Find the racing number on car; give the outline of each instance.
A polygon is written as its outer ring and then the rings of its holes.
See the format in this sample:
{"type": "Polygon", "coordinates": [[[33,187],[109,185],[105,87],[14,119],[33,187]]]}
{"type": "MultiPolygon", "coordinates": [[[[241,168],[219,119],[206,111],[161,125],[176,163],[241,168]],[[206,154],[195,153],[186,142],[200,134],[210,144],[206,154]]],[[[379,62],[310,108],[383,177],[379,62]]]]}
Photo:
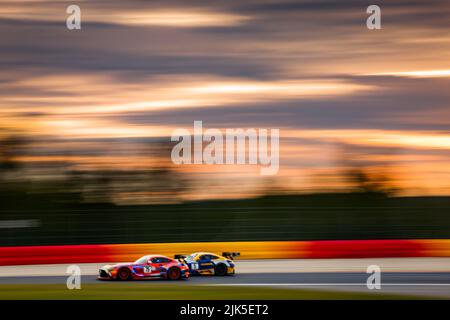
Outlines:
{"type": "Polygon", "coordinates": [[[198,263],[192,263],[191,268],[193,269],[191,270],[195,270],[199,269],[199,267],[198,263]]]}

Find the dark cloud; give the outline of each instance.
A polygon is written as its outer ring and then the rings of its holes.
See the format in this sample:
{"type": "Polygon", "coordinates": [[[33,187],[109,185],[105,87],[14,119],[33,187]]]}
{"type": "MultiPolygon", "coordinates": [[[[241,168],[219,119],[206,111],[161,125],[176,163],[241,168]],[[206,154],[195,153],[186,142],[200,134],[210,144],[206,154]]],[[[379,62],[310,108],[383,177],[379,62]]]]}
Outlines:
{"type": "MultiPolygon", "coordinates": [[[[212,125],[225,124],[314,128],[384,128],[388,129],[449,130],[448,123],[435,117],[439,113],[447,115],[449,96],[446,89],[450,83],[447,79],[410,79],[391,77],[361,77],[327,70],[327,66],[335,67],[360,64],[366,66],[394,61],[403,63],[412,70],[437,49],[442,49],[442,68],[449,67],[445,63],[447,43],[423,46],[401,42],[407,40],[428,40],[429,33],[414,32],[434,28],[431,35],[448,36],[450,9],[449,1],[380,1],[376,3],[383,8],[382,19],[386,26],[382,33],[369,35],[365,25],[367,1],[259,1],[255,0],[239,1],[136,1],[79,1],[83,11],[94,8],[107,14],[127,9],[170,8],[212,9],[219,12],[246,14],[252,19],[240,25],[225,27],[179,28],[120,25],[113,23],[85,23],[81,32],[70,32],[65,28],[62,10],[60,22],[32,19],[0,19],[0,67],[9,76],[2,76],[0,81],[6,83],[35,74],[56,74],[69,76],[73,73],[109,73],[125,83],[152,81],[152,75],[207,75],[271,80],[290,79],[332,79],[350,80],[354,83],[378,86],[378,91],[362,95],[292,101],[267,102],[248,105],[138,113],[117,116],[124,122],[161,124],[190,123],[196,119],[203,119],[212,125]]],[[[0,91],[31,97],[41,94],[56,96],[70,94],[70,89],[63,93],[49,89],[9,87],[0,91]]],[[[48,2],[30,5],[35,7],[55,4],[64,10],[67,2],[48,2]]],[[[15,5],[16,1],[7,1],[2,5],[15,5]]]]}
{"type": "Polygon", "coordinates": [[[257,78],[264,78],[275,71],[275,67],[248,57],[241,57],[213,56],[205,54],[191,55],[170,55],[150,54],[145,55],[99,50],[91,50],[80,48],[75,51],[70,49],[58,48],[50,48],[43,46],[28,46],[24,44],[11,47],[0,46],[0,50],[6,54],[21,53],[13,59],[9,58],[6,61],[0,58],[0,64],[4,70],[9,69],[43,68],[54,72],[60,70],[79,72],[103,72],[108,71],[112,72],[123,71],[122,78],[135,77],[139,75],[147,77],[158,75],[191,74],[206,74],[226,76],[257,78]]]}
{"type": "Polygon", "coordinates": [[[376,85],[377,89],[368,93],[351,96],[294,100],[287,101],[283,100],[276,102],[209,108],[177,109],[162,111],[121,114],[115,117],[127,123],[138,124],[154,124],[163,123],[173,125],[183,125],[192,126],[193,120],[203,120],[208,127],[262,127],[316,129],[366,129],[450,131],[450,118],[450,109],[447,104],[450,99],[450,92],[444,88],[450,87],[450,79],[418,79],[394,77],[369,77],[356,77],[360,84],[376,85]]]}
{"type": "MultiPolygon", "coordinates": [[[[33,68],[65,70],[70,73],[75,70],[100,71],[116,71],[153,74],[198,73],[259,78],[271,76],[279,77],[279,69],[290,64],[308,67],[321,64],[325,60],[334,58],[337,64],[342,59],[354,59],[359,51],[359,58],[370,60],[369,53],[362,46],[370,46],[373,52],[390,56],[398,52],[415,50],[416,46],[403,44],[400,49],[395,47],[398,41],[406,40],[385,32],[385,38],[368,38],[365,25],[367,1],[344,1],[221,1],[136,1],[81,1],[80,6],[87,11],[93,8],[106,14],[118,13],[125,9],[172,8],[208,9],[220,12],[245,14],[252,18],[241,25],[225,27],[169,28],[153,26],[116,25],[113,20],[99,23],[85,22],[80,32],[70,32],[66,30],[63,10],[60,22],[25,19],[0,19],[1,44],[0,66],[4,69],[33,68]],[[288,46],[288,50],[276,49],[280,46],[288,46]]],[[[411,29],[436,27],[436,35],[448,34],[450,7],[448,2],[396,1],[377,2],[383,9],[382,20],[387,29],[399,25],[411,29]]],[[[54,2],[29,4],[33,7],[57,6],[58,10],[65,8],[65,1],[54,2]]]]}

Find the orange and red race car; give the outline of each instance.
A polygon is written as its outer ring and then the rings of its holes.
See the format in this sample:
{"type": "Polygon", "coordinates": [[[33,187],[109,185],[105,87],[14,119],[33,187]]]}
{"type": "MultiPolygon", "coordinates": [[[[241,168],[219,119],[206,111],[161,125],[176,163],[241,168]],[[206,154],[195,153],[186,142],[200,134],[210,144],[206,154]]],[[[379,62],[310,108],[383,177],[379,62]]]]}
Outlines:
{"type": "Polygon", "coordinates": [[[161,255],[146,255],[131,263],[120,263],[112,265],[106,265],[101,268],[100,267],[98,280],[132,280],[156,278],[164,278],[172,280],[186,279],[190,276],[189,268],[186,264],[178,260],[169,258],[161,255]]]}

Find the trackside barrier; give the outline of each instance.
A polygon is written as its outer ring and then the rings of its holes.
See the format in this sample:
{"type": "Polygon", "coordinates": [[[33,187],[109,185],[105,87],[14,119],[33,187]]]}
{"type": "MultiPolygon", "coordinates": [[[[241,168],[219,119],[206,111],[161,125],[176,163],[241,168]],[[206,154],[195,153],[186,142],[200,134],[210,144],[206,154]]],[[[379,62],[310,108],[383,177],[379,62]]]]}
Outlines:
{"type": "Polygon", "coordinates": [[[106,262],[133,261],[143,255],[155,253],[170,256],[176,253],[189,253],[201,251],[220,253],[226,251],[237,251],[241,253],[241,259],[285,259],[342,258],[368,258],[391,257],[450,257],[450,239],[443,240],[348,240],[326,241],[272,241],[250,242],[214,242],[122,244],[82,245],[1,247],[0,248],[0,265],[54,264],[65,263],[83,263],[106,262]]]}

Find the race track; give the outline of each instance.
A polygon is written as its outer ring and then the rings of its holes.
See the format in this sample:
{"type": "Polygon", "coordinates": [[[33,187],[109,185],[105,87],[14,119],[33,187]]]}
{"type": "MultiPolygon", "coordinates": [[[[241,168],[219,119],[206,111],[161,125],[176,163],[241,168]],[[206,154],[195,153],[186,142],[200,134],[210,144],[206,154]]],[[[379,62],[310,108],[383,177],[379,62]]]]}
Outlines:
{"type": "MultiPolygon", "coordinates": [[[[375,294],[390,293],[430,297],[450,298],[450,259],[398,259],[347,259],[325,260],[267,260],[237,261],[237,275],[225,277],[206,276],[202,277],[192,277],[188,280],[178,281],[177,284],[184,286],[225,286],[280,287],[292,289],[304,288],[322,290],[357,292],[367,292],[375,294]],[[366,283],[368,276],[366,272],[367,265],[378,264],[382,270],[380,290],[368,290],[366,283]]],[[[35,266],[16,266],[0,267],[0,284],[66,284],[67,276],[65,272],[68,265],[39,265],[35,266]]],[[[82,283],[99,283],[108,286],[112,281],[100,281],[96,280],[98,268],[101,264],[80,264],[82,272],[82,283]]],[[[137,286],[141,283],[151,283],[167,285],[173,285],[174,282],[160,279],[149,279],[151,280],[135,281],[137,286]]]]}

